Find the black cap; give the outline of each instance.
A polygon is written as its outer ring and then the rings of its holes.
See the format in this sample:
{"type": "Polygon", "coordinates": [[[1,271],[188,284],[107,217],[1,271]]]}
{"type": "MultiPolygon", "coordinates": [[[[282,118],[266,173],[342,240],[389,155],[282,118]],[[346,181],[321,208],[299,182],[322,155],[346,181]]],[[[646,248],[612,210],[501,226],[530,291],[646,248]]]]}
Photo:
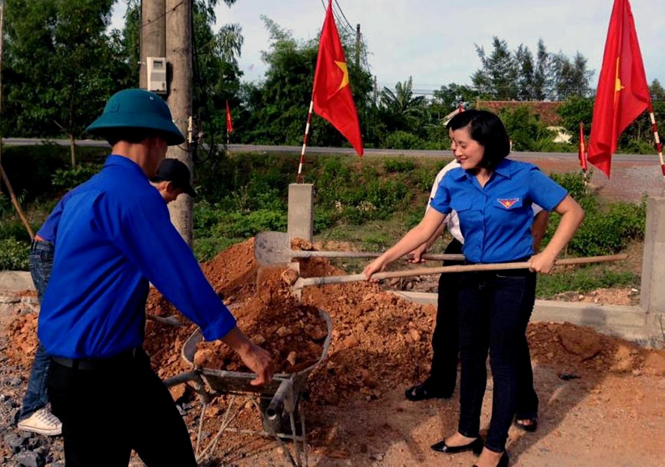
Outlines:
{"type": "Polygon", "coordinates": [[[185,193],[195,198],[196,193],[191,184],[191,173],[186,165],[182,162],[173,158],[165,158],[160,164],[155,175],[151,180],[155,182],[162,181],[168,181],[172,182],[175,188],[180,189],[185,193]]]}

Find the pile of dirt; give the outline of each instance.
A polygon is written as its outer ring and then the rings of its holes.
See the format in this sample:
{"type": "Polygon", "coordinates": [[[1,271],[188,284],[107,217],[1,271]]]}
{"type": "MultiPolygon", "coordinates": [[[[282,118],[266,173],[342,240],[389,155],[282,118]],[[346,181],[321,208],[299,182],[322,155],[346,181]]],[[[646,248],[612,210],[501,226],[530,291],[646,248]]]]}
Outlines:
{"type": "MultiPolygon", "coordinates": [[[[304,370],[317,362],[322,355],[324,341],[328,334],[326,323],[316,307],[299,303],[289,290],[288,286],[282,279],[283,269],[262,270],[257,281],[259,293],[245,302],[238,308],[233,311],[239,326],[256,344],[261,346],[271,354],[274,371],[278,373],[293,373],[304,370]]],[[[213,342],[201,342],[196,353],[194,363],[199,366],[234,371],[248,371],[237,355],[220,341],[213,342]]]]}
{"type": "MultiPolygon", "coordinates": [[[[430,340],[436,313],[435,307],[414,304],[384,290],[376,283],[362,282],[304,288],[301,303],[295,300],[283,278],[286,269],[260,269],[254,258],[252,239],[224,251],[201,267],[217,291],[226,301],[240,306],[232,311],[238,319],[240,327],[258,344],[268,349],[274,357],[277,371],[292,372],[314,363],[321,354],[326,328],[316,309],[325,310],[331,317],[334,329],[327,359],[311,373],[309,380],[310,398],[316,404],[337,404],[343,401],[363,399],[372,400],[393,389],[407,386],[424,378],[428,372],[431,355],[430,340]]],[[[553,367],[558,373],[574,375],[589,372],[612,372],[638,375],[642,372],[657,375],[665,373],[665,353],[657,351],[649,351],[629,342],[596,333],[593,329],[566,324],[534,323],[529,326],[528,335],[534,361],[537,365],[553,367]]],[[[185,340],[196,330],[194,325],[181,316],[182,327],[173,327],[154,321],[147,322],[145,346],[160,377],[165,379],[186,369],[180,354],[185,340]]],[[[13,359],[29,361],[37,343],[35,335],[36,318],[33,314],[19,317],[10,329],[13,359]]],[[[196,362],[217,368],[242,369],[236,357],[220,343],[202,343],[196,362]]],[[[300,260],[300,273],[304,278],[344,274],[322,258],[300,260]]],[[[158,292],[152,291],[147,305],[148,313],[162,316],[179,314],[158,292]]],[[[295,248],[309,249],[312,245],[300,243],[295,248]]]]}

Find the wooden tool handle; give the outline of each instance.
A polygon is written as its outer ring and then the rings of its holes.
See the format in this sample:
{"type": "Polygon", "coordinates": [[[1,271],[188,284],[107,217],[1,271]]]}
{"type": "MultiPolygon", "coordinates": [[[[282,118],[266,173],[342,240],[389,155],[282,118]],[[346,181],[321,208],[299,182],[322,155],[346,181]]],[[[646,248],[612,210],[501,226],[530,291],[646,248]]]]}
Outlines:
{"type": "MultiPolygon", "coordinates": [[[[517,269],[525,269],[529,268],[529,262],[514,262],[512,263],[480,264],[435,267],[375,273],[371,278],[376,280],[446,273],[478,271],[508,270],[517,269]]],[[[367,280],[365,274],[356,274],[352,275],[348,275],[321,277],[303,278],[299,278],[294,285],[295,289],[313,285],[321,285],[345,283],[367,280]]],[[[555,261],[556,266],[564,265],[583,264],[621,260],[626,259],[626,254],[617,255],[564,259],[555,261]]]]}
{"type": "MultiPolygon", "coordinates": [[[[290,254],[294,258],[310,258],[314,257],[337,258],[375,258],[380,256],[384,253],[376,252],[354,252],[332,251],[294,251],[290,254]]],[[[421,257],[426,260],[458,260],[460,261],[465,259],[464,255],[460,254],[425,254],[421,257]]],[[[403,257],[406,259],[411,255],[403,257]]]]}

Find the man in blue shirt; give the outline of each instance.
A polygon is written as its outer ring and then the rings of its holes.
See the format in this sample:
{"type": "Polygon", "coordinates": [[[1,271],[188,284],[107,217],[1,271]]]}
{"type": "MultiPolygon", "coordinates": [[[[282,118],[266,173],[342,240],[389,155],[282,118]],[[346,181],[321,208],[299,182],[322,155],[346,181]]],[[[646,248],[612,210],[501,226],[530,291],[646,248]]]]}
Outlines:
{"type": "MultiPolygon", "coordinates": [[[[56,436],[61,434],[62,424],[46,407],[48,403],[47,384],[47,377],[50,358],[46,353],[43,347],[40,343],[36,351],[26,392],[23,399],[19,419],[18,428],[47,436],[56,436]]],[[[39,303],[41,303],[52,271],[57,229],[65,202],[71,195],[71,191],[59,202],[35,236],[31,247],[29,259],[31,276],[36,288],[39,303]]],[[[157,190],[167,204],[177,199],[180,194],[185,193],[195,197],[195,192],[190,184],[191,173],[185,164],[175,159],[165,159],[160,165],[156,175],[151,179],[151,183],[157,190]]]]}
{"type": "Polygon", "coordinates": [[[199,325],[206,340],[220,339],[237,352],[247,367],[257,374],[252,384],[264,384],[272,378],[269,353],[254,344],[237,328],[235,320],[205,278],[191,250],[172,225],[164,202],[148,181],[166,155],[167,145],[181,144],[185,139],[172,121],[169,109],[159,96],[143,90],[131,89],[117,93],[110,98],[101,117],[88,127],[88,132],[107,139],[113,150],[101,172],[74,190],[64,206],[58,229],[58,240],[52,273],[39,318],[38,338],[52,359],[48,384],[53,413],[62,421],[66,466],[126,466],[133,449],[148,466],[196,466],[188,431],[167,389],[150,367],[149,358],[141,348],[144,337],[145,315],[141,306],[150,282],[186,316],[199,325]]]}

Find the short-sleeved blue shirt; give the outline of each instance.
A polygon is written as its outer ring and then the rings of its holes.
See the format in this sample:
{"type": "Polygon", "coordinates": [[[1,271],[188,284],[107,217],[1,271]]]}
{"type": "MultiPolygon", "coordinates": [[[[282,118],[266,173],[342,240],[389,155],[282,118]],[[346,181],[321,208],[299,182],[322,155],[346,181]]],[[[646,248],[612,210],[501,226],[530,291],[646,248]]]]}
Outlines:
{"type": "Polygon", "coordinates": [[[533,239],[531,229],[533,221],[532,203],[537,204],[547,211],[551,211],[565,198],[567,191],[544,174],[532,164],[504,159],[497,167],[484,187],[481,187],[476,177],[460,168],[450,170],[442,180],[435,197],[430,203],[431,207],[443,214],[447,214],[454,210],[458,213],[462,233],[466,241],[463,248],[463,253],[468,260],[475,263],[496,263],[513,261],[533,255],[533,239]]]}
{"type": "Polygon", "coordinates": [[[139,166],[128,158],[110,155],[101,172],[74,190],[63,205],[58,227],[53,269],[44,298],[39,318],[38,336],[48,355],[72,358],[106,358],[139,346],[143,343],[145,319],[144,304],[150,282],[185,315],[200,326],[206,340],[222,338],[236,325],[235,320],[204,276],[191,250],[171,223],[166,204],[139,166]]]}

